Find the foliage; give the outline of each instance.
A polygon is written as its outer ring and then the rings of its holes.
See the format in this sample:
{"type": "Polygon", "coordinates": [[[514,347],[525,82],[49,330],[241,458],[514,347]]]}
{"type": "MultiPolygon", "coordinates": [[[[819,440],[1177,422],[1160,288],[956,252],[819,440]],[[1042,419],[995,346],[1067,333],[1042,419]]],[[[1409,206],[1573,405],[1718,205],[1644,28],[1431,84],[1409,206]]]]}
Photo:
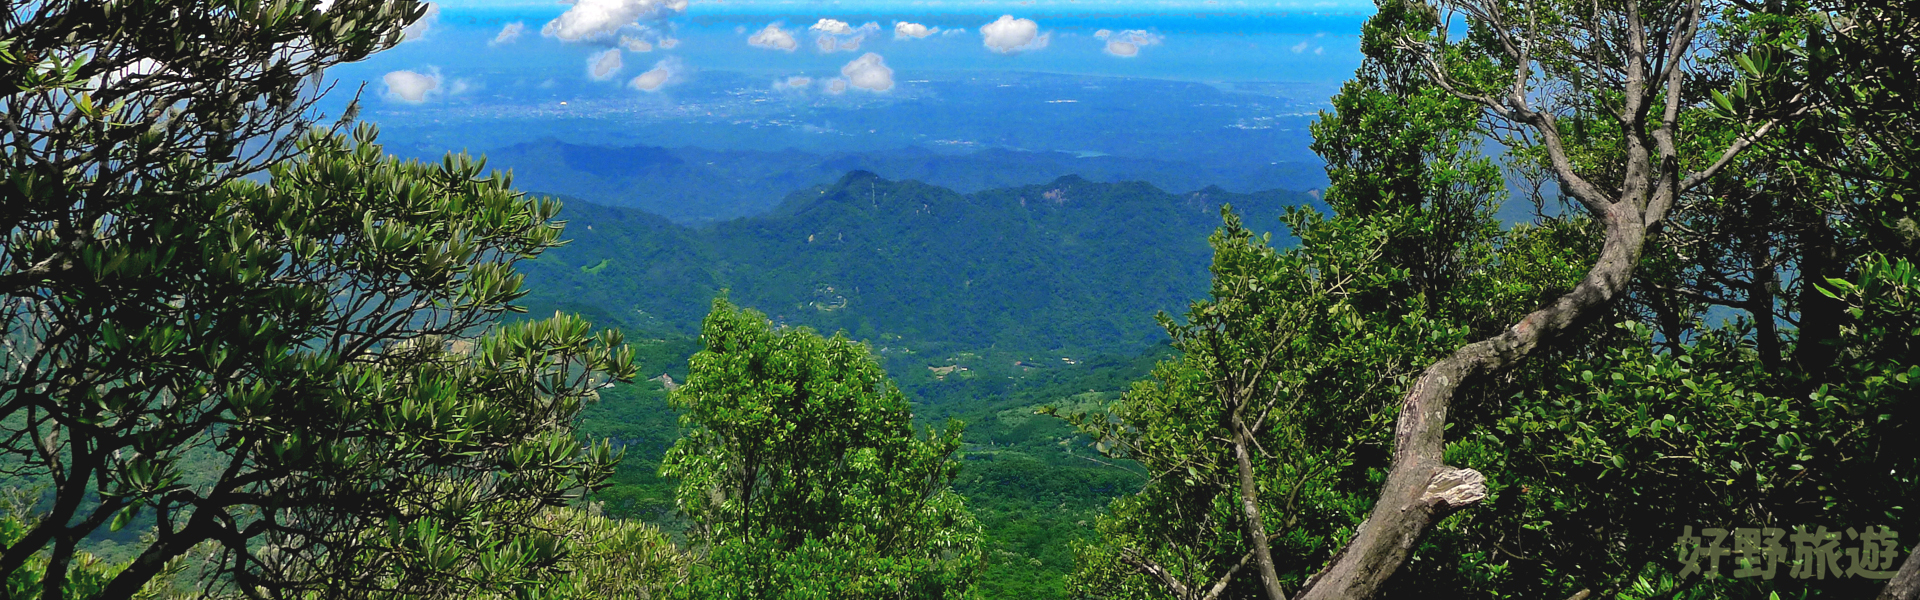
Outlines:
{"type": "Polygon", "coordinates": [[[57,254],[24,263],[25,256],[8,256],[14,266],[0,281],[0,289],[12,294],[37,285],[48,275],[80,276],[77,259],[92,237],[109,234],[91,223],[128,214],[130,204],[160,200],[183,201],[281,161],[293,151],[293,141],[317,118],[308,111],[318,96],[319,75],[329,66],[356,61],[400,42],[407,27],[426,13],[426,3],[409,0],[347,0],[325,4],[312,1],[281,2],[56,0],[48,2],[9,2],[0,23],[0,92],[9,127],[0,133],[9,161],[0,190],[0,231],[45,237],[57,254]],[[47,227],[58,219],[66,228],[47,227]]]}
{"type": "Polygon", "coordinates": [[[980,566],[979,527],[951,487],[961,426],[916,436],[905,400],[861,345],[839,336],[826,340],[806,329],[775,329],[758,313],[717,300],[701,331],[705,349],[692,358],[688,380],[672,396],[687,431],[662,462],[662,475],[680,479],[678,506],[694,523],[689,537],[705,551],[686,594],[703,598],[878,598],[903,594],[920,598],[963,597],[969,593],[980,566]]]}
{"type": "Polygon", "coordinates": [[[530,524],[534,515],[604,481],[617,457],[605,444],[583,449],[570,430],[574,416],[605,380],[632,377],[631,357],[617,333],[590,334],[586,322],[572,316],[486,327],[523,293],[512,265],[556,244],[553,202],[526,198],[463,156],[431,166],[385,158],[365,126],[351,140],[317,131],[302,139],[302,159],[273,165],[270,185],[237,179],[204,196],[135,198],[91,225],[99,234],[73,250],[58,240],[64,213],[8,239],[9,273],[30,282],[5,301],[8,356],[3,375],[9,475],[52,485],[51,500],[0,558],[0,571],[16,573],[35,556],[47,556],[46,597],[56,596],[80,539],[97,530],[121,528],[143,514],[155,524],[137,557],[104,588],[105,597],[125,597],[162,573],[170,561],[205,542],[217,550],[196,575],[203,584],[252,595],[297,596],[311,590],[339,598],[374,592],[421,594],[527,583],[516,572],[558,560],[557,540],[530,524]],[[30,277],[25,266],[52,262],[66,267],[30,277]]]}

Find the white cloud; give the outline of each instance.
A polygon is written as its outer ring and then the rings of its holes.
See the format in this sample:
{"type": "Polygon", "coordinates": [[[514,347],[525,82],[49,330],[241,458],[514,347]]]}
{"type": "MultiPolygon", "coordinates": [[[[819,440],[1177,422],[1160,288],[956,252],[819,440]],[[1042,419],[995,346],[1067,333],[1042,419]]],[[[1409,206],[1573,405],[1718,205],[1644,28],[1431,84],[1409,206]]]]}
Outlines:
{"type": "Polygon", "coordinates": [[[950,37],[955,36],[965,35],[968,30],[964,28],[955,28],[944,30],[943,35],[950,37]]]}
{"type": "Polygon", "coordinates": [[[566,42],[577,42],[601,39],[612,35],[621,28],[638,24],[641,19],[661,19],[685,12],[688,0],[575,0],[572,7],[542,28],[542,35],[557,38],[566,42]]]}
{"type": "Polygon", "coordinates": [[[623,66],[622,56],[619,48],[610,48],[593,55],[587,60],[589,75],[594,81],[604,81],[612,78],[623,66]]]}
{"type": "Polygon", "coordinates": [[[792,52],[797,48],[798,44],[791,32],[781,29],[778,23],[771,23],[748,38],[748,42],[751,46],[770,49],[792,52]]]}
{"type": "Polygon", "coordinates": [[[815,41],[818,49],[823,53],[858,50],[865,36],[880,31],[878,22],[870,22],[856,28],[847,23],[832,19],[821,19],[807,29],[817,33],[815,41]]]}
{"type": "Polygon", "coordinates": [[[808,29],[824,34],[840,36],[850,35],[854,32],[854,28],[848,23],[833,19],[822,18],[808,29]]]}
{"type": "Polygon", "coordinates": [[[436,4],[428,3],[426,13],[418,20],[403,29],[403,42],[420,40],[424,38],[437,22],[440,7],[436,4]]]}
{"type": "Polygon", "coordinates": [[[811,84],[813,80],[809,77],[803,76],[792,76],[782,80],[776,80],[774,85],[775,89],[801,89],[811,84]]]}
{"type": "Polygon", "coordinates": [[[1319,55],[1323,55],[1324,51],[1324,47],[1315,47],[1312,54],[1319,55]]]}
{"type": "Polygon", "coordinates": [[[658,47],[664,50],[669,50],[678,46],[680,42],[677,38],[662,38],[657,43],[658,47]]]}
{"type": "Polygon", "coordinates": [[[912,38],[917,39],[924,38],[938,31],[921,24],[900,21],[895,23],[895,39],[901,39],[912,38]]]}
{"type": "Polygon", "coordinates": [[[1137,55],[1142,47],[1159,44],[1163,41],[1163,37],[1153,33],[1141,30],[1126,30],[1115,32],[1103,29],[1097,32],[1094,37],[1108,41],[1104,51],[1113,56],[1126,57],[1132,57],[1137,55]]]}
{"type": "Polygon", "coordinates": [[[1304,40],[1288,49],[1293,53],[1302,53],[1308,50],[1311,46],[1311,40],[1304,40]]]}
{"type": "Polygon", "coordinates": [[[501,31],[489,42],[488,46],[496,46],[515,42],[523,34],[525,27],[524,22],[513,22],[505,25],[501,31]]]}
{"type": "Polygon", "coordinates": [[[847,79],[839,78],[830,79],[826,84],[826,89],[827,93],[836,95],[844,93],[847,89],[848,85],[847,79]]]}
{"type": "Polygon", "coordinates": [[[643,39],[637,37],[622,35],[619,41],[620,46],[632,52],[641,53],[649,52],[653,50],[653,45],[643,39]]]}
{"type": "Polygon", "coordinates": [[[440,78],[438,69],[432,69],[429,75],[407,70],[393,71],[384,75],[382,81],[387,87],[386,97],[391,100],[412,104],[420,104],[431,98],[439,88],[440,78]]]}
{"type": "Polygon", "coordinates": [[[842,67],[841,72],[850,86],[879,92],[890,90],[894,85],[892,69],[886,66],[880,55],[869,52],[842,67]]]}
{"type": "Polygon", "coordinates": [[[1044,34],[1040,33],[1036,22],[1029,19],[1017,19],[1009,15],[1003,15],[999,19],[980,28],[984,46],[996,52],[1009,53],[1042,49],[1049,43],[1050,33],[1044,34]]]}
{"type": "Polygon", "coordinates": [[[650,92],[657,91],[670,82],[684,70],[678,58],[670,57],[657,62],[654,68],[633,78],[628,84],[633,89],[650,92]]]}

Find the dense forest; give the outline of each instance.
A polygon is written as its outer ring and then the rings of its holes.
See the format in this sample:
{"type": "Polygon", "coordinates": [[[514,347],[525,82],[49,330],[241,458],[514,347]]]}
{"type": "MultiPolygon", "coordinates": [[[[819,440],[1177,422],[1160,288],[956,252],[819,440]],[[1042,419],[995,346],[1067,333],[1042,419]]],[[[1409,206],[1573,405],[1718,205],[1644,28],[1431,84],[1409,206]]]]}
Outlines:
{"type": "Polygon", "coordinates": [[[1046,185],[960,191],[858,171],[793,194],[767,214],[689,228],[650,214],[533,194],[465,154],[425,163],[388,156],[373,125],[315,111],[323,69],[394,47],[429,8],[414,0],[56,0],[12,3],[0,28],[1,109],[0,278],[1,570],[6,598],[1263,598],[1919,598],[1920,444],[1920,202],[1920,26],[1903,3],[1842,1],[1380,1],[1361,38],[1366,59],[1312,129],[1328,182],[1318,194],[1183,192],[1066,176],[1046,185]],[[1497,209],[1531,205],[1530,223],[1501,222],[1497,209]]]}
{"type": "MultiPolygon", "coordinates": [[[[988,190],[966,195],[914,181],[890,181],[856,170],[835,183],[797,191],[771,213],[697,228],[677,226],[649,213],[561,199],[570,242],[524,265],[535,314],[563,309],[633,334],[692,334],[714,297],[724,292],[740,304],[764,310],[778,323],[810,326],[824,332],[844,330],[889,357],[943,362],[956,352],[994,352],[1034,361],[1047,352],[1049,362],[1089,353],[1137,353],[1165,339],[1151,318],[1157,310],[1175,310],[1206,289],[1210,251],[1204,239],[1219,223],[1219,208],[1227,204],[1276,230],[1286,207],[1317,202],[1305,193],[1230,194],[1214,188],[1174,195],[1140,183],[1100,184],[1069,176],[1044,185],[988,190]]],[[[905,359],[889,365],[895,371],[920,365],[905,359]]]]}

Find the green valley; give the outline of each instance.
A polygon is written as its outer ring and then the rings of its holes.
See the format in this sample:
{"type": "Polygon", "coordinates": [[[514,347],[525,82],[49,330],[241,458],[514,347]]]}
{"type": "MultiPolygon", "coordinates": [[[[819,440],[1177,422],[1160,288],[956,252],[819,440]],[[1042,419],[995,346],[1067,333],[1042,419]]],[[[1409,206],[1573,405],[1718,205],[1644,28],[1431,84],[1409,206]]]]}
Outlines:
{"type": "Polygon", "coordinates": [[[1318,202],[1312,194],[1277,191],[1237,195],[1216,189],[1176,195],[1142,183],[1096,183],[1069,175],[1048,184],[962,193],[915,181],[892,181],[857,170],[831,184],[798,191],[768,214],[698,227],[682,226],[646,212],[567,199],[561,212],[571,242],[526,265],[533,315],[564,309],[628,332],[646,381],[613,387],[583,413],[580,434],[589,439],[607,439],[628,452],[609,487],[592,497],[611,515],[651,521],[671,531],[687,525],[674,513],[674,481],[658,475],[662,456],[682,432],[667,401],[669,389],[688,378],[687,360],[700,346],[689,334],[716,294],[764,311],[778,323],[846,333],[868,344],[915,404],[915,420],[929,427],[952,417],[966,423],[962,471],[954,484],[985,527],[988,564],[980,589],[989,598],[1057,598],[1074,561],[1071,544],[1092,534],[1091,523],[1113,498],[1136,491],[1147,480],[1136,466],[1102,457],[1064,421],[1035,413],[1040,406],[1103,409],[1170,352],[1153,313],[1179,311],[1208,287],[1211,252],[1206,243],[1224,203],[1275,230],[1286,207],[1318,202]]]}

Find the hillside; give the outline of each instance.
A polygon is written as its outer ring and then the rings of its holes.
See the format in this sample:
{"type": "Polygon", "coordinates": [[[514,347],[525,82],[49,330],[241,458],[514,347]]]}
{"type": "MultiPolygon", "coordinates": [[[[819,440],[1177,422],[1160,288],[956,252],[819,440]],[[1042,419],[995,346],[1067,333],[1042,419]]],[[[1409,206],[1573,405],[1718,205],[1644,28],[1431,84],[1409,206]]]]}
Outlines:
{"type": "Polygon", "coordinates": [[[965,193],[914,181],[892,181],[858,170],[832,184],[796,192],[770,213],[694,229],[642,211],[568,200],[562,214],[571,243],[525,266],[535,313],[564,308],[635,333],[692,334],[714,297],[726,289],[735,302],[762,310],[777,321],[835,331],[872,343],[904,383],[915,382],[903,369],[963,364],[969,368],[1029,370],[1092,353],[1136,353],[1161,342],[1163,335],[1151,317],[1159,310],[1177,311],[1206,291],[1210,253],[1205,239],[1219,223],[1218,206],[1229,202],[1252,223],[1278,228],[1277,215],[1289,205],[1315,202],[1309,195],[1287,192],[1233,194],[1214,189],[1175,195],[1143,183],[1095,183],[1070,175],[1047,184],[965,193]],[[967,353],[990,352],[1026,365],[966,364],[967,353]]]}

